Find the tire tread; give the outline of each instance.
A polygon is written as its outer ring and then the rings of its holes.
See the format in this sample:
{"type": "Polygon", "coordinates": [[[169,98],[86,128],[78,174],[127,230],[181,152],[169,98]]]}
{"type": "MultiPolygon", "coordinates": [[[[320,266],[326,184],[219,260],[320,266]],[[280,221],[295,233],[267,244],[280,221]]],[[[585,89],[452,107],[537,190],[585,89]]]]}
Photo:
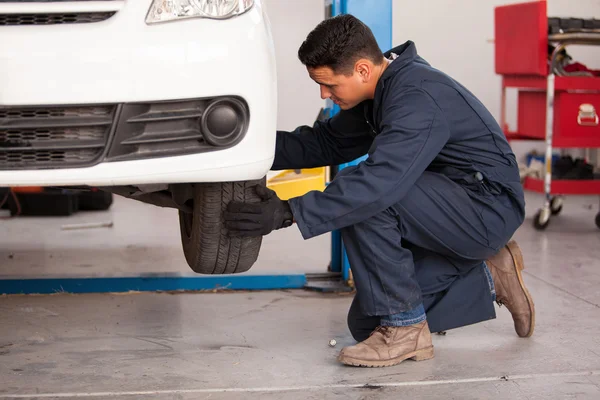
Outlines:
{"type": "Polygon", "coordinates": [[[220,183],[207,183],[198,185],[195,190],[193,226],[192,236],[188,238],[183,227],[183,215],[180,211],[181,234],[184,251],[188,264],[195,272],[205,274],[231,274],[244,272],[251,268],[258,256],[262,241],[262,237],[241,238],[229,237],[223,222],[223,213],[231,201],[255,202],[259,200],[254,190],[254,186],[258,183],[265,184],[265,179],[258,181],[226,182],[220,183]]]}

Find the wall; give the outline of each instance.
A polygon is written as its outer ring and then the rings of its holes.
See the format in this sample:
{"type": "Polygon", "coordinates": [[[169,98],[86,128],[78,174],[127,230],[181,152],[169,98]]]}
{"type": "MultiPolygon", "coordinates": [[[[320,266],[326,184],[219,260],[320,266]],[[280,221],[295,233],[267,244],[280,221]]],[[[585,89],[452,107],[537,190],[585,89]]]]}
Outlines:
{"type": "MultiPolygon", "coordinates": [[[[414,41],[421,56],[433,65],[459,81],[474,93],[489,109],[499,121],[500,111],[501,78],[494,73],[494,7],[501,5],[525,2],[527,0],[425,0],[420,2],[412,0],[393,0],[393,40],[394,46],[409,40],[414,41]]],[[[548,0],[548,16],[563,17],[600,18],[600,0],[548,0]]],[[[575,60],[585,63],[590,67],[600,69],[600,49],[587,46],[568,47],[569,53],[573,55],[575,60]]],[[[511,128],[516,128],[516,91],[509,90],[508,119],[511,128]]],[[[519,157],[530,149],[540,147],[527,143],[514,145],[519,157]]]]}
{"type": "Polygon", "coordinates": [[[320,22],[324,19],[325,10],[324,0],[303,0],[299,1],[279,0],[264,0],[271,23],[275,46],[278,75],[278,129],[291,130],[300,125],[312,125],[320,109],[325,103],[321,100],[318,85],[309,78],[305,68],[297,58],[297,51],[309,32],[320,22]]]}
{"type": "MultiPolygon", "coordinates": [[[[393,43],[397,45],[409,39],[415,41],[419,53],[434,66],[449,74],[474,92],[498,119],[500,115],[500,77],[494,73],[494,24],[493,15],[495,6],[513,3],[519,3],[526,0],[427,0],[420,2],[412,0],[393,0],[393,43]]],[[[324,104],[319,95],[318,87],[308,76],[305,69],[296,58],[298,48],[307,35],[324,17],[324,0],[264,0],[271,22],[276,52],[279,86],[278,129],[290,130],[302,124],[312,124],[319,110],[324,104]]],[[[548,0],[548,12],[550,16],[600,18],[600,0],[548,0]]],[[[586,63],[591,67],[600,68],[600,49],[581,46],[569,48],[569,52],[579,61],[586,63]]],[[[508,120],[513,129],[516,125],[516,114],[515,91],[510,90],[509,96],[508,120]]],[[[534,147],[527,143],[514,150],[523,153],[534,147]]]]}

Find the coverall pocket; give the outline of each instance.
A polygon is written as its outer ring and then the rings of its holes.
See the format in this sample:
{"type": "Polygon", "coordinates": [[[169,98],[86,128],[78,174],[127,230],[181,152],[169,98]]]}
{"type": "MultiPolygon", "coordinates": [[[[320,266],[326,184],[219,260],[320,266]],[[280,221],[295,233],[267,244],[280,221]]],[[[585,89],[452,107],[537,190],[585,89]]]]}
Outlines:
{"type": "Polygon", "coordinates": [[[482,221],[487,230],[488,246],[495,251],[500,250],[511,238],[518,227],[517,220],[514,209],[506,193],[501,193],[497,195],[487,194],[486,201],[478,204],[482,221]]]}

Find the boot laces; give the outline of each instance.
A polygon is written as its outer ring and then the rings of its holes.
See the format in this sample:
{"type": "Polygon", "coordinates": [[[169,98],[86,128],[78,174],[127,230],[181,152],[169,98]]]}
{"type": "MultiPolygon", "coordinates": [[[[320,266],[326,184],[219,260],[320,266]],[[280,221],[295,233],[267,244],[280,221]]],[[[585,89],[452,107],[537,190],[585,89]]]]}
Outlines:
{"type": "Polygon", "coordinates": [[[385,337],[389,337],[392,332],[392,331],[391,327],[385,326],[379,326],[371,333],[370,337],[371,336],[378,332],[380,333],[385,337]]]}

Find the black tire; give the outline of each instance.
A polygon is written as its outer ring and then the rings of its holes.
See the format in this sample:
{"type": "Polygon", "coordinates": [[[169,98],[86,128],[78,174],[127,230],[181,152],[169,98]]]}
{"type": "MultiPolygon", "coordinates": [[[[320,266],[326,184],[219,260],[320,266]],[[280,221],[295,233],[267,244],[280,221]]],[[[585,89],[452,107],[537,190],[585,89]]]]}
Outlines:
{"type": "Polygon", "coordinates": [[[256,202],[260,200],[256,194],[254,187],[258,184],[266,184],[264,179],[256,181],[210,183],[196,184],[194,188],[193,216],[180,210],[179,214],[181,235],[184,254],[188,264],[194,272],[202,274],[230,274],[247,272],[257,260],[263,237],[236,238],[228,236],[228,232],[223,223],[223,212],[231,201],[256,202]]]}
{"type": "Polygon", "coordinates": [[[542,210],[538,210],[538,211],[535,215],[533,220],[534,226],[537,230],[545,230],[548,226],[550,221],[550,217],[545,221],[542,220],[542,210]]]}
{"type": "Polygon", "coordinates": [[[80,211],[101,211],[108,210],[111,206],[113,202],[113,197],[112,193],[98,190],[99,191],[82,192],[78,194],[79,208],[80,211]]]}
{"type": "Polygon", "coordinates": [[[596,215],[595,219],[595,223],[598,228],[600,228],[600,212],[596,215]]]}

